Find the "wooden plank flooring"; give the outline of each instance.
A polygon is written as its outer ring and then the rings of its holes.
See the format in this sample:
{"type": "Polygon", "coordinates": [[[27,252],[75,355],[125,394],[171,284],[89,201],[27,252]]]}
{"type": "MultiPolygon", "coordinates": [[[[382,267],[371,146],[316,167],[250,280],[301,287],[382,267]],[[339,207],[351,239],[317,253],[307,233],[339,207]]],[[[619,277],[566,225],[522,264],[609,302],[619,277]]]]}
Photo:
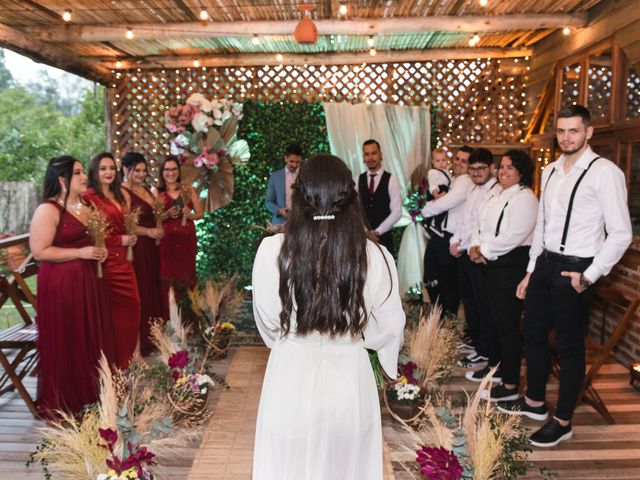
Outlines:
{"type": "MultiPolygon", "coordinates": [[[[533,479],[542,478],[536,468],[544,466],[555,471],[561,480],[622,479],[640,479],[640,393],[629,386],[627,369],[615,362],[604,366],[595,384],[617,422],[610,426],[589,406],[579,405],[574,418],[574,438],[553,449],[534,449],[529,458],[536,466],[526,477],[533,479]]],[[[269,350],[263,347],[241,346],[229,358],[216,362],[216,372],[227,375],[231,390],[216,389],[212,401],[216,402],[214,414],[200,441],[182,450],[171,463],[156,469],[158,480],[250,479],[251,470],[254,427],[262,381],[269,350]]],[[[25,469],[24,462],[39,440],[37,428],[41,423],[33,419],[19,397],[14,394],[0,397],[0,478],[8,480],[42,479],[39,469],[25,469]]],[[[385,480],[404,480],[411,478],[403,465],[410,466],[414,464],[414,455],[406,450],[407,434],[384,412],[383,417],[383,432],[385,439],[385,480]]],[[[464,369],[457,369],[445,390],[452,395],[463,395],[464,390],[472,391],[477,385],[464,380],[464,369]]],[[[548,389],[551,405],[557,396],[557,383],[553,379],[548,389]]],[[[28,378],[26,384],[32,394],[35,389],[35,378],[28,378]]],[[[526,425],[532,428],[539,426],[537,422],[527,420],[526,425]]]]}

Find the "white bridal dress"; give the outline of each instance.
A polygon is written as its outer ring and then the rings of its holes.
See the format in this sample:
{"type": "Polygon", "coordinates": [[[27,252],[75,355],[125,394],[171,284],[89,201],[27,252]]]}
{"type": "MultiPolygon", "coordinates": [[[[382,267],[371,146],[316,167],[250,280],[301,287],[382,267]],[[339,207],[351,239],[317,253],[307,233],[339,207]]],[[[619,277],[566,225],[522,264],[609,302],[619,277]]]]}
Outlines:
{"type": "Polygon", "coordinates": [[[405,320],[398,289],[397,274],[392,255],[367,240],[368,269],[364,298],[368,314],[368,321],[362,338],[354,339],[350,336],[332,337],[316,333],[305,336],[295,336],[295,314],[291,320],[291,333],[283,338],[281,334],[279,316],[281,304],[278,292],[279,278],[277,260],[284,237],[279,234],[263,240],[256,255],[253,271],[253,299],[255,320],[263,340],[271,351],[265,375],[257,419],[253,466],[253,480],[379,480],[383,479],[381,419],[377,391],[366,348],[377,350],[382,366],[391,378],[396,378],[398,352],[402,345],[405,320]]]}

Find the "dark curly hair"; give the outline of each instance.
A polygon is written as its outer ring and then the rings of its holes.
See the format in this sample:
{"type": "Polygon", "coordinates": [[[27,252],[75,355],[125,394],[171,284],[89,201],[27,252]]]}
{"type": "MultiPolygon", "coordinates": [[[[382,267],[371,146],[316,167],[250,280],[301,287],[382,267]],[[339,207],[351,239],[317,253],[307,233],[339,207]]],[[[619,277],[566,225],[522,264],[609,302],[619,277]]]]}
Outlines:
{"type": "Polygon", "coordinates": [[[503,155],[511,159],[513,165],[521,176],[520,185],[522,185],[531,188],[533,184],[533,177],[534,167],[533,162],[527,153],[522,150],[514,149],[510,149],[503,155]]]}
{"type": "Polygon", "coordinates": [[[280,318],[282,328],[285,335],[290,331],[294,300],[296,305],[296,334],[304,335],[315,331],[333,336],[350,333],[354,337],[360,335],[366,324],[366,315],[363,291],[367,275],[367,241],[360,203],[350,171],[341,159],[333,155],[323,154],[310,157],[301,167],[292,193],[292,208],[286,222],[286,233],[278,261],[280,275],[279,294],[283,307],[280,318]],[[319,216],[334,216],[330,219],[320,219],[319,216]]]}

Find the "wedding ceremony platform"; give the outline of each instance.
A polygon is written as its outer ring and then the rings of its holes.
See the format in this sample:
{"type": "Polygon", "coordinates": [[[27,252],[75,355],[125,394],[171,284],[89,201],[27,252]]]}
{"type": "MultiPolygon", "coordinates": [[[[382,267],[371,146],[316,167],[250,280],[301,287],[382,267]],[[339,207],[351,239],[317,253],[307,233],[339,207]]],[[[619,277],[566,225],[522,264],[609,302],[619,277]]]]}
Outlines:
{"type": "MultiPolygon", "coordinates": [[[[215,392],[214,413],[208,425],[189,447],[177,450],[175,456],[155,471],[158,479],[175,480],[249,480],[251,476],[255,422],[264,371],[269,351],[263,346],[240,346],[216,366],[217,372],[224,373],[231,389],[215,392]]],[[[574,418],[574,439],[555,450],[535,449],[528,457],[536,466],[543,466],[556,472],[557,478],[565,480],[630,479],[640,478],[640,406],[637,401],[637,393],[628,383],[628,371],[616,362],[608,362],[595,382],[616,421],[616,425],[609,425],[586,404],[579,405],[574,418]]],[[[42,475],[37,465],[28,470],[24,465],[25,460],[40,440],[36,429],[43,423],[34,419],[18,395],[0,396],[0,470],[3,480],[40,479],[42,475]]],[[[406,449],[403,429],[383,408],[383,420],[385,480],[405,480],[411,477],[405,471],[415,460],[415,453],[406,449]]],[[[456,395],[464,395],[464,391],[471,392],[473,386],[463,378],[464,369],[457,369],[446,391],[456,395]]],[[[31,394],[35,393],[35,379],[29,376],[25,382],[31,394]]],[[[534,466],[524,478],[542,478],[534,466]]],[[[550,386],[552,402],[557,394],[557,382],[550,386]]],[[[536,422],[531,421],[527,426],[534,427],[536,422]]]]}

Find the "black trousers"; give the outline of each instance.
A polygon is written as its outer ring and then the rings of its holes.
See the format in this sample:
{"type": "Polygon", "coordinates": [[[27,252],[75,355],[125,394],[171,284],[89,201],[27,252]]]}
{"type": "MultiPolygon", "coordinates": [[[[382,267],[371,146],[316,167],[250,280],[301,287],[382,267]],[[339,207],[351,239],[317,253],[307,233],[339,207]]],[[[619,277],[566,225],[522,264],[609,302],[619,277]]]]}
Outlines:
{"type": "Polygon", "coordinates": [[[461,256],[456,259],[460,299],[463,305],[465,314],[465,333],[471,340],[477,352],[482,355],[486,355],[486,343],[482,335],[483,326],[479,306],[480,301],[478,284],[478,266],[471,261],[465,251],[461,256]]]}
{"type": "Polygon", "coordinates": [[[444,238],[433,234],[427,245],[424,257],[424,281],[432,303],[439,302],[443,309],[443,313],[451,315],[457,315],[460,301],[459,297],[458,278],[456,259],[449,252],[449,241],[452,235],[448,232],[444,232],[444,238]]]}
{"type": "Polygon", "coordinates": [[[522,246],[517,248],[482,267],[485,274],[486,296],[487,307],[489,314],[489,365],[495,365],[500,361],[502,383],[520,385],[520,370],[523,348],[521,329],[522,303],[516,296],[517,286],[525,274],[528,261],[529,246],[522,246]]]}
{"type": "Polygon", "coordinates": [[[524,303],[524,336],[526,348],[528,380],[527,396],[534,401],[545,401],[546,387],[551,364],[548,336],[550,329],[555,328],[556,340],[560,366],[560,379],[559,396],[555,416],[563,420],[570,420],[572,416],[585,375],[585,355],[584,338],[586,334],[589,307],[594,293],[593,286],[579,295],[572,286],[570,278],[561,276],[561,271],[582,272],[592,263],[591,259],[570,263],[556,259],[546,258],[543,253],[537,260],[536,267],[530,279],[524,303]]]}

